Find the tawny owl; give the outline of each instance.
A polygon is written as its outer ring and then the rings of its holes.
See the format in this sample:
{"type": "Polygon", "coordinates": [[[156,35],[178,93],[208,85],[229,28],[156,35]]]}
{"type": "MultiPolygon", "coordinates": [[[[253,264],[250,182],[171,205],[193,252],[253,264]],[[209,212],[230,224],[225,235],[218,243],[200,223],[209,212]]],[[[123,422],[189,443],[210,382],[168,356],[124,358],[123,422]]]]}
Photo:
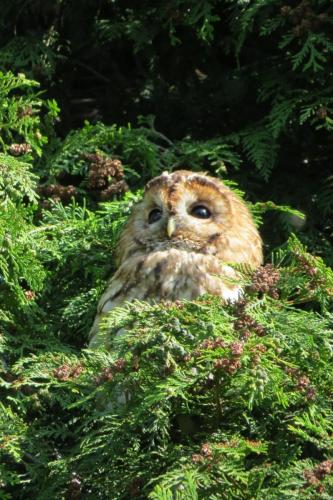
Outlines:
{"type": "Polygon", "coordinates": [[[90,346],[94,347],[102,342],[99,333],[99,325],[102,318],[114,307],[135,299],[153,302],[164,300],[188,299],[192,300],[205,293],[221,296],[225,301],[236,300],[241,292],[240,287],[235,281],[236,273],[229,263],[244,263],[256,268],[262,261],[262,242],[248,209],[243,201],[219,180],[202,173],[180,170],[173,173],[164,173],[160,176],[152,179],[146,186],[143,201],[136,206],[121,236],[116,253],[118,269],[110,281],[98,304],[97,314],[90,333],[91,337],[90,346]]]}

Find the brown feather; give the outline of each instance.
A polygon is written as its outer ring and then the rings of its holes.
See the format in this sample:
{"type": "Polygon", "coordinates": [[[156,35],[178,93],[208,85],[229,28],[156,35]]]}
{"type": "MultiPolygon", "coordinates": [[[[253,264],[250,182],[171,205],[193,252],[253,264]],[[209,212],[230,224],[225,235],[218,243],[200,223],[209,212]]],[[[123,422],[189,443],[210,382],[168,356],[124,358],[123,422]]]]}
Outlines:
{"type": "Polygon", "coordinates": [[[229,263],[244,264],[257,268],[262,263],[262,242],[246,204],[221,181],[202,173],[180,170],[170,174],[166,173],[151,180],[146,186],[143,200],[134,208],[118,244],[116,255],[119,268],[110,281],[98,304],[98,309],[94,324],[91,330],[91,346],[97,345],[102,341],[98,335],[100,320],[111,309],[128,301],[136,299],[151,301],[186,299],[194,299],[205,293],[219,295],[225,300],[236,300],[241,292],[240,287],[234,281],[237,275],[229,263]],[[209,218],[203,219],[193,216],[192,208],[202,204],[211,214],[209,218]],[[156,208],[161,211],[161,219],[149,224],[149,213],[156,208]],[[167,226],[169,218],[173,219],[173,233],[169,239],[167,232],[167,226]]]}

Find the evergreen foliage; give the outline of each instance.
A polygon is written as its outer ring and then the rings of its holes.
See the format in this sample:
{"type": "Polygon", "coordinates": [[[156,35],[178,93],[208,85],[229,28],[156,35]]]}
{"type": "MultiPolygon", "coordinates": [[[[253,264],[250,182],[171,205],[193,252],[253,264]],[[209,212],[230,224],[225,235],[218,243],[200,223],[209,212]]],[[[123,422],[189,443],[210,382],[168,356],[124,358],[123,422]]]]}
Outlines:
{"type": "MultiPolygon", "coordinates": [[[[312,497],[319,492],[329,499],[333,492],[332,429],[332,315],[326,312],[332,305],[328,298],[333,284],[333,273],[318,259],[308,254],[296,239],[292,238],[286,247],[275,256],[277,268],[267,266],[253,276],[243,275],[248,290],[243,301],[227,308],[218,298],[206,297],[194,302],[150,306],[140,302],[112,311],[103,327],[109,339],[109,350],[93,351],[74,349],[50,334],[50,327],[37,351],[19,356],[4,374],[2,386],[6,397],[3,412],[3,479],[17,498],[16,484],[20,485],[20,498],[75,498],[77,493],[86,498],[148,498],[271,498],[312,497]],[[304,303],[312,306],[307,311],[294,306],[304,303]],[[115,337],[120,328],[126,333],[115,337]]],[[[66,308],[63,316],[72,329],[71,318],[81,321],[82,311],[91,306],[91,296],[79,294],[66,308]]]]}
{"type": "MultiPolygon", "coordinates": [[[[40,164],[43,182],[77,186],[85,191],[85,185],[80,186],[88,167],[86,161],[78,156],[82,149],[120,150],[119,158],[123,153],[128,173],[132,167],[132,186],[140,187],[139,175],[145,180],[162,168],[176,168],[185,163],[191,167],[221,173],[238,182],[248,195],[256,199],[269,199],[280,205],[290,205],[307,214],[307,225],[301,240],[333,264],[332,231],[331,135],[332,131],[332,3],[328,0],[294,0],[286,5],[283,0],[255,1],[210,0],[199,2],[194,0],[162,2],[128,2],[124,5],[106,0],[98,2],[82,1],[79,9],[75,1],[47,0],[43,2],[16,0],[3,3],[3,18],[0,39],[0,70],[24,73],[29,79],[41,81],[52,104],[52,113],[58,113],[53,98],[57,99],[62,110],[60,134],[70,135],[63,145],[53,137],[52,144],[44,151],[45,161],[40,164]],[[85,118],[98,128],[73,133],[73,129],[81,128],[85,118]],[[84,175],[78,179],[64,174],[69,171],[84,175]],[[82,144],[86,133],[90,146],[82,144]],[[97,120],[111,125],[96,125],[97,120]],[[124,134],[121,138],[116,131],[122,130],[124,134]],[[139,120],[144,120],[144,132],[139,120]]],[[[285,236],[289,217],[275,216],[264,231],[276,246],[285,236]]]]}
{"type": "Polygon", "coordinates": [[[333,185],[331,168],[332,100],[332,3],[327,0],[263,1],[195,0],[160,2],[80,2],[17,0],[1,2],[0,68],[0,499],[152,498],[165,500],[206,498],[329,499],[333,496],[332,390],[333,308],[332,235],[333,185]],[[87,338],[99,297],[115,267],[113,253],[121,230],[148,179],[164,171],[185,168],[215,174],[245,198],[264,237],[267,264],[255,272],[240,267],[245,292],[241,302],[225,305],[216,297],[205,296],[196,301],[150,305],[138,302],[113,310],[102,325],[109,349],[87,350],[87,338]]]}

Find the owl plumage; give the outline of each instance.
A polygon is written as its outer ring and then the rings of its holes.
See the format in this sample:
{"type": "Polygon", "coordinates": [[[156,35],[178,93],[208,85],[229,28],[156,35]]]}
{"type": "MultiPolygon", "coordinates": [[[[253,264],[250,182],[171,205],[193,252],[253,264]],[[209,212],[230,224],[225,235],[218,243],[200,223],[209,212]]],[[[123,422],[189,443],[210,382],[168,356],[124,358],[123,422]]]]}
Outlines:
{"type": "Polygon", "coordinates": [[[143,201],[136,205],[121,236],[116,253],[118,269],[110,281],[98,304],[96,317],[90,333],[90,346],[94,347],[102,342],[98,332],[101,319],[113,308],[135,299],[153,302],[164,300],[173,301],[179,299],[187,299],[192,300],[205,293],[221,296],[225,301],[237,299],[242,291],[236,281],[237,273],[229,264],[247,264],[254,268],[258,267],[262,261],[262,242],[249,211],[244,202],[221,181],[202,173],[180,170],[173,173],[164,173],[148,182],[145,189],[143,201]]]}

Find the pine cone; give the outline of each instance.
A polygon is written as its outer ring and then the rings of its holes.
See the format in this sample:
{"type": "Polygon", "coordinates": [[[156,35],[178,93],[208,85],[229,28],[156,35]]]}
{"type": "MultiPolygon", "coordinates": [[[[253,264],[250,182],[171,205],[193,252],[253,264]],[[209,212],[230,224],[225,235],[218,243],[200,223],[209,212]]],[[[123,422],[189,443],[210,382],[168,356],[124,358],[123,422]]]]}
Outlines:
{"type": "Polygon", "coordinates": [[[101,190],[100,196],[100,200],[105,201],[111,199],[116,195],[118,195],[122,194],[128,190],[128,186],[126,182],[124,181],[120,181],[116,183],[111,185],[102,191],[101,190]]]}
{"type": "Polygon", "coordinates": [[[79,363],[79,364],[72,366],[65,364],[64,364],[53,370],[53,374],[58,380],[65,381],[70,379],[71,378],[76,378],[81,374],[83,370],[83,366],[79,363]]]}
{"type": "Polygon", "coordinates": [[[24,294],[27,300],[30,301],[34,300],[36,296],[35,292],[32,291],[32,290],[28,290],[24,292],[24,294]]]}
{"type": "Polygon", "coordinates": [[[65,496],[66,500],[73,500],[78,499],[81,497],[82,487],[82,481],[80,477],[77,473],[74,472],[69,483],[67,491],[65,496]]]}
{"type": "Polygon", "coordinates": [[[217,369],[222,369],[229,374],[232,374],[236,372],[241,366],[241,364],[239,360],[230,359],[226,358],[221,358],[217,360],[216,360],[213,366],[217,369]]]}
{"type": "Polygon", "coordinates": [[[117,159],[112,159],[99,154],[85,154],[81,156],[90,162],[87,183],[88,190],[101,191],[98,197],[102,200],[107,200],[111,198],[116,194],[121,194],[129,189],[126,183],[123,179],[124,175],[123,167],[121,161],[117,159]]]}
{"type": "Polygon", "coordinates": [[[32,149],[30,145],[26,143],[19,144],[15,143],[9,147],[9,152],[14,156],[18,156],[32,152],[32,149]]]}
{"type": "Polygon", "coordinates": [[[285,16],[289,16],[292,10],[290,6],[286,5],[285,5],[281,7],[280,11],[281,15],[287,17],[285,16]]]}
{"type": "Polygon", "coordinates": [[[125,359],[121,358],[120,358],[113,364],[113,368],[116,372],[120,372],[124,370],[126,363],[125,359]]]}
{"type": "Polygon", "coordinates": [[[327,109],[324,107],[322,106],[317,109],[316,114],[320,119],[324,119],[326,118],[328,113],[327,114],[327,109]]]}
{"type": "Polygon", "coordinates": [[[212,454],[212,452],[211,447],[209,443],[203,443],[201,447],[201,453],[204,457],[209,458],[211,458],[212,454]]]}
{"type": "Polygon", "coordinates": [[[243,352],[244,348],[244,344],[241,342],[233,342],[230,347],[232,355],[237,357],[241,355],[243,352]]]}
{"type": "Polygon", "coordinates": [[[263,293],[270,294],[270,292],[275,291],[275,287],[278,282],[280,278],[280,274],[278,270],[276,270],[272,264],[267,264],[267,265],[259,267],[255,272],[252,277],[252,283],[249,289],[250,291],[263,293]]]}
{"type": "Polygon", "coordinates": [[[111,368],[105,368],[100,375],[95,378],[95,382],[98,386],[99,385],[105,382],[109,382],[113,380],[113,373],[111,368]]]}
{"type": "Polygon", "coordinates": [[[53,374],[58,380],[65,381],[69,379],[71,368],[69,365],[64,364],[55,369],[54,368],[53,374]]]}
{"type": "Polygon", "coordinates": [[[51,184],[47,185],[38,187],[38,193],[43,196],[51,198],[55,201],[61,201],[65,203],[70,201],[72,197],[76,196],[76,190],[75,186],[71,185],[67,186],[63,186],[59,184],[51,184]]]}
{"type": "Polygon", "coordinates": [[[17,114],[18,118],[22,118],[26,116],[30,116],[33,114],[33,110],[32,106],[29,105],[18,109],[17,112],[17,114]]]}

